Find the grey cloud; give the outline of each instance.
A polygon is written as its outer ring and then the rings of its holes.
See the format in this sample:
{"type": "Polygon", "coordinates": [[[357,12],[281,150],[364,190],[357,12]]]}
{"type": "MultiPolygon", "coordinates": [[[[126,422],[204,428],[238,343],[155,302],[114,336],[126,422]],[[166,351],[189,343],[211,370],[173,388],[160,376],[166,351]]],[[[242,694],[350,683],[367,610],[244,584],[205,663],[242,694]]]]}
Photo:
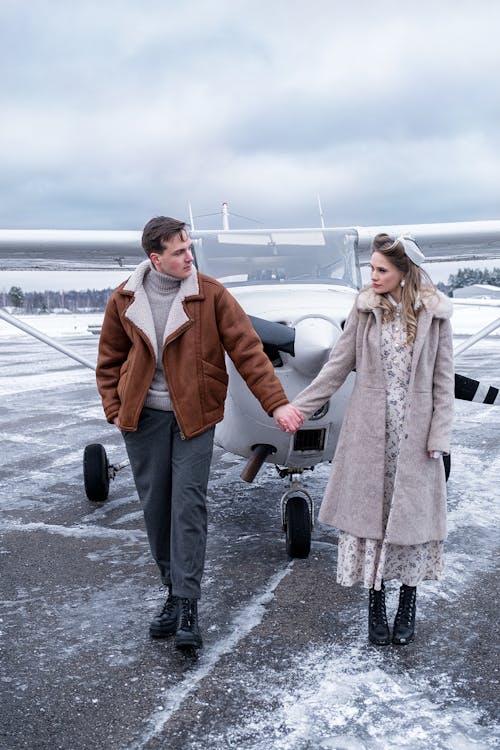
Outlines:
{"type": "MultiPolygon", "coordinates": [[[[189,199],[196,215],[216,211],[226,199],[234,212],[272,224],[304,225],[318,222],[316,194],[319,190],[327,218],[337,224],[494,218],[500,199],[499,99],[496,83],[500,54],[495,36],[500,10],[495,3],[422,2],[411,8],[398,3],[283,2],[189,1],[175,4],[156,1],[67,4],[48,0],[34,0],[28,13],[11,1],[3,8],[0,95],[3,116],[0,122],[0,222],[2,226],[36,226],[138,228],[153,213],[166,212],[185,217],[189,199]]],[[[220,217],[205,217],[201,224],[216,225],[220,217]]],[[[245,223],[234,216],[235,227],[245,223]]]]}

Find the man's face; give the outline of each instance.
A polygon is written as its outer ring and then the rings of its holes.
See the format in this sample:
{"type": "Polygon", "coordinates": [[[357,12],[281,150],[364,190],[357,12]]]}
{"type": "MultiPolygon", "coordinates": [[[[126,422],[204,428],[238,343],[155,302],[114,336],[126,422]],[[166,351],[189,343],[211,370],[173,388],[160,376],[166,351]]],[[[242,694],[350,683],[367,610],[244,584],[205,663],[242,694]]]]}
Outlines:
{"type": "Polygon", "coordinates": [[[161,246],[165,249],[161,254],[155,253],[151,253],[150,258],[153,265],[156,270],[161,273],[170,275],[182,280],[190,276],[193,264],[192,243],[189,233],[184,230],[180,234],[176,234],[167,242],[163,241],[161,246]]]}

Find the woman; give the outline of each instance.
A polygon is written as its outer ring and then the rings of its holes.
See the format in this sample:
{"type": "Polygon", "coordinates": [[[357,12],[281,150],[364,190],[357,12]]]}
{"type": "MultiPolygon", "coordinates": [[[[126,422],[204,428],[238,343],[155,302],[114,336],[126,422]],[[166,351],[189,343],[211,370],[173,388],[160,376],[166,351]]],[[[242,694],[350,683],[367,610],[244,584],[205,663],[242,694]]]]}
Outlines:
{"type": "MultiPolygon", "coordinates": [[[[423,580],[439,578],[443,568],[443,541],[446,535],[446,486],[442,455],[448,454],[453,414],[454,386],[450,300],[436,290],[428,276],[420,267],[425,258],[412,238],[400,236],[395,240],[386,234],[379,234],[373,239],[371,261],[371,285],[360,291],[340,337],[327,362],[313,382],[296,397],[293,403],[307,419],[332,396],[352,370],[356,371],[355,383],[340,435],[319,519],[339,529],[337,582],[348,587],[358,582],[369,589],[369,640],[376,645],[407,644],[414,639],[417,584],[423,580]],[[399,604],[391,637],[386,615],[384,579],[401,581],[399,604]]],[[[278,425],[286,431],[290,426],[286,417],[278,425]]]]}

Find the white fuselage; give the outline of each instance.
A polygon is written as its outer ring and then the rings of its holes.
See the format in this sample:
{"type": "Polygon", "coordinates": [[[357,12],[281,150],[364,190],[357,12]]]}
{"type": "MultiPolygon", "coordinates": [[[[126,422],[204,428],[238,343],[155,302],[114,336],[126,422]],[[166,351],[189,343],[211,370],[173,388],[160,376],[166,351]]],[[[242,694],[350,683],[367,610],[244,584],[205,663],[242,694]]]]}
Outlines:
{"type": "MultiPolygon", "coordinates": [[[[280,283],[231,286],[230,290],[249,315],[292,326],[296,330],[295,356],[280,352],[281,362],[274,368],[290,400],[312,381],[328,358],[330,352],[341,333],[342,326],[352,307],[357,290],[332,281],[308,283],[280,283]]],[[[232,362],[228,359],[229,387],[224,421],[216,427],[216,442],[227,450],[248,458],[256,444],[272,445],[276,450],[267,460],[285,467],[302,469],[332,459],[346,405],[352,386],[352,374],[332,398],[324,414],[318,418],[307,421],[296,436],[281,432],[260,405],[237,372],[232,362]]]]}

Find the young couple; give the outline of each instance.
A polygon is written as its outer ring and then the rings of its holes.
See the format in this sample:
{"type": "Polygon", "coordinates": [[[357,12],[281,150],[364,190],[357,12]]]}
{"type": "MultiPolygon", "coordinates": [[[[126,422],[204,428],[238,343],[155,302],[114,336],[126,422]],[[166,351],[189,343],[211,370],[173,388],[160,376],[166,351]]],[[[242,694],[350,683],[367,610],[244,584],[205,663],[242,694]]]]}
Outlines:
{"type": "Polygon", "coordinates": [[[155,217],[145,225],[141,244],[148,258],[112,294],[105,313],[99,345],[97,382],[106,418],[122,432],[144,515],[150,548],[168,592],[165,602],[150,624],[151,637],[174,636],[177,648],[201,648],[197,609],[205,558],[207,527],[206,496],[215,425],[222,420],[227,386],[224,352],[228,354],[254,395],[281,429],[293,433],[338,389],[352,369],[356,371],[355,384],[340,436],[319,520],[340,529],[337,581],[344,586],[360,583],[369,590],[369,640],[377,645],[410,643],[414,636],[417,583],[439,577],[443,566],[443,541],[446,535],[446,490],[442,454],[448,454],[453,411],[454,381],[450,319],[452,304],[436,289],[421,267],[424,257],[412,238],[379,235],[373,240],[370,285],[359,292],[343,331],[328,360],[314,381],[290,403],[246,314],[222,283],[196,271],[186,223],[167,217],[155,217]],[[399,605],[392,634],[386,617],[384,580],[401,581],[399,605]]]}

